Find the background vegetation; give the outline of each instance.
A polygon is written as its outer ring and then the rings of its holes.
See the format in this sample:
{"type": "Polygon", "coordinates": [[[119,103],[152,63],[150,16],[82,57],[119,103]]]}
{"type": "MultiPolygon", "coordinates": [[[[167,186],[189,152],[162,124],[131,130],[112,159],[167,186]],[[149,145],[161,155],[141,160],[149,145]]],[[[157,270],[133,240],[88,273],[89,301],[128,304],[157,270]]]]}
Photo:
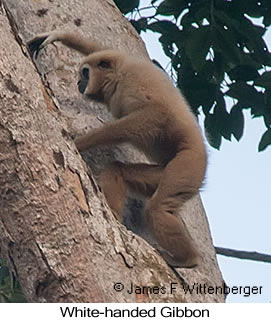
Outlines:
{"type": "Polygon", "coordinates": [[[271,70],[271,56],[263,37],[271,22],[271,1],[265,0],[230,1],[226,0],[152,0],[147,8],[153,8],[155,13],[151,16],[146,16],[146,7],[142,7],[140,0],[115,0],[116,4],[131,22],[139,33],[148,30],[161,34],[159,40],[165,53],[170,59],[171,63],[170,70],[174,80],[187,99],[196,115],[202,111],[204,115],[204,124],[209,143],[216,148],[220,147],[222,137],[230,141],[232,136],[238,140],[243,136],[244,123],[243,110],[249,108],[252,118],[262,117],[266,128],[259,143],[258,150],[261,151],[271,144],[271,70]]]}

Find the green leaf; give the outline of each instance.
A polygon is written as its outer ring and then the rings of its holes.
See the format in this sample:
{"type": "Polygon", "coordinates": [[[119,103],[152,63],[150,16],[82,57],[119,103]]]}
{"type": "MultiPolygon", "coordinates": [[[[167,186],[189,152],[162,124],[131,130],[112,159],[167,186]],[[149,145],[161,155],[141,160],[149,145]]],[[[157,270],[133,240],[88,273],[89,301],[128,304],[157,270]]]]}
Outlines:
{"type": "Polygon", "coordinates": [[[162,34],[170,39],[175,39],[177,42],[177,40],[181,33],[181,31],[177,26],[177,25],[167,20],[162,20],[155,22],[148,25],[149,30],[150,30],[154,32],[157,32],[162,34]]]}
{"type": "Polygon", "coordinates": [[[196,71],[200,72],[202,68],[206,62],[206,57],[208,52],[211,45],[211,39],[210,26],[203,26],[199,28],[191,28],[191,29],[188,35],[188,38],[185,45],[185,50],[187,54],[187,55],[190,59],[193,67],[196,71]]]}
{"type": "Polygon", "coordinates": [[[200,72],[200,76],[204,79],[211,83],[213,83],[219,86],[220,82],[216,79],[215,72],[215,65],[213,61],[209,59],[206,61],[205,61],[204,65],[201,70],[200,72]]]}
{"type": "Polygon", "coordinates": [[[174,56],[174,53],[173,42],[168,39],[167,37],[162,35],[159,39],[160,44],[161,43],[163,50],[165,54],[166,55],[172,60],[174,56]]]}
{"type": "Polygon", "coordinates": [[[231,30],[227,30],[217,27],[214,32],[213,35],[214,50],[218,50],[225,58],[227,62],[228,61],[234,63],[235,65],[239,65],[241,61],[240,53],[240,49],[238,48],[234,39],[234,35],[229,31],[231,30]]]}
{"type": "Polygon", "coordinates": [[[147,18],[142,18],[138,20],[135,20],[131,19],[130,22],[139,34],[140,34],[141,31],[146,31],[148,27],[147,18]]]}
{"type": "Polygon", "coordinates": [[[214,115],[214,122],[216,123],[216,127],[221,135],[226,139],[229,140],[231,139],[231,129],[229,119],[229,114],[226,109],[226,105],[224,97],[222,93],[217,91],[216,96],[216,102],[213,115],[214,115]]]}
{"type": "Polygon", "coordinates": [[[261,87],[266,88],[267,88],[271,89],[271,71],[266,71],[268,72],[265,72],[259,77],[255,80],[254,84],[261,87]]]}
{"type": "Polygon", "coordinates": [[[255,113],[257,110],[259,114],[263,112],[264,104],[264,97],[263,93],[259,92],[252,86],[244,82],[237,82],[235,83],[234,83],[229,86],[229,90],[225,93],[228,96],[238,99],[242,105],[242,106],[251,107],[255,109],[255,113]]]}
{"type": "Polygon", "coordinates": [[[271,129],[268,129],[264,134],[261,139],[258,147],[258,151],[263,151],[267,146],[271,145],[271,129]]]}
{"type": "Polygon", "coordinates": [[[241,107],[237,104],[231,109],[230,114],[230,120],[233,136],[237,139],[235,140],[239,141],[243,134],[244,126],[244,116],[241,107]]]}
{"type": "Polygon", "coordinates": [[[138,8],[140,0],[128,0],[130,1],[124,0],[114,0],[115,3],[122,13],[125,14],[129,12],[135,10],[133,9],[138,8]]]}
{"type": "Polygon", "coordinates": [[[258,70],[249,65],[240,65],[235,67],[228,72],[229,77],[233,80],[240,81],[248,81],[253,80],[259,76],[258,70]]]}
{"type": "Polygon", "coordinates": [[[220,52],[216,51],[215,53],[214,51],[214,58],[213,60],[215,68],[214,73],[215,78],[217,82],[217,83],[221,83],[224,79],[225,76],[226,66],[227,65],[224,57],[220,52]]]}
{"type": "Polygon", "coordinates": [[[178,17],[181,13],[187,6],[187,1],[181,0],[164,0],[159,6],[157,9],[156,14],[159,15],[166,15],[164,16],[172,15],[176,17],[178,17]]]}
{"type": "Polygon", "coordinates": [[[263,13],[263,9],[261,1],[255,0],[246,0],[246,4],[244,9],[245,11],[245,13],[254,18],[258,18],[262,17],[263,13]]]}
{"type": "Polygon", "coordinates": [[[173,42],[178,42],[181,37],[182,33],[179,29],[175,24],[171,22],[166,20],[161,20],[163,21],[158,21],[150,24],[148,25],[148,29],[154,32],[157,32],[161,34],[161,36],[159,39],[159,41],[162,45],[164,51],[166,55],[172,59],[174,57],[173,52],[174,52],[173,47],[173,42]]]}
{"type": "Polygon", "coordinates": [[[271,125],[271,94],[271,90],[269,89],[267,89],[264,94],[265,103],[264,116],[264,121],[267,128],[269,128],[271,125]]]}
{"type": "Polygon", "coordinates": [[[200,78],[200,76],[184,71],[181,68],[178,76],[179,80],[178,85],[191,106],[193,111],[196,112],[201,105],[206,113],[210,110],[214,103],[215,98],[217,89],[216,85],[206,81],[205,79],[200,78]]]}
{"type": "Polygon", "coordinates": [[[209,21],[212,20],[209,18],[210,8],[208,1],[203,0],[199,0],[200,1],[186,1],[191,3],[190,4],[185,6],[182,11],[182,14],[180,24],[185,28],[189,28],[191,27],[193,23],[195,23],[199,26],[203,26],[203,22],[205,18],[209,21]],[[184,10],[185,8],[190,9],[185,11],[184,10]]]}
{"type": "Polygon", "coordinates": [[[267,11],[263,19],[263,24],[267,27],[269,27],[271,24],[271,8],[268,13],[267,11]]]}
{"type": "Polygon", "coordinates": [[[263,27],[258,25],[254,25],[252,21],[244,16],[240,17],[240,26],[238,31],[236,32],[240,34],[239,44],[240,43],[249,50],[254,60],[259,62],[265,65],[271,64],[271,60],[269,51],[266,44],[263,38],[264,34],[267,30],[263,27]]]}
{"type": "Polygon", "coordinates": [[[207,140],[211,146],[217,149],[219,149],[221,144],[221,135],[219,134],[219,130],[216,126],[215,118],[213,114],[207,114],[204,121],[205,133],[207,140]]]}

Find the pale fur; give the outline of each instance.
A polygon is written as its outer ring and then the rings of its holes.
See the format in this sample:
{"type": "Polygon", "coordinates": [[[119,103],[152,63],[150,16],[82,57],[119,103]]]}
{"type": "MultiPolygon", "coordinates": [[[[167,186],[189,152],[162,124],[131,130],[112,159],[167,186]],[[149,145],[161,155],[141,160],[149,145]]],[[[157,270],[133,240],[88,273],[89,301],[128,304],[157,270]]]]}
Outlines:
{"type": "Polygon", "coordinates": [[[110,207],[117,218],[122,222],[123,218],[123,209],[128,189],[139,192],[149,198],[146,204],[144,215],[146,225],[161,248],[163,256],[170,265],[177,267],[193,267],[201,261],[201,257],[185,226],[184,222],[176,217],[176,213],[185,202],[198,192],[204,178],[206,169],[206,151],[201,132],[196,120],[187,103],[179,90],[175,88],[165,73],[154,65],[147,59],[135,57],[117,50],[105,49],[96,42],[88,40],[76,34],[63,32],[54,32],[39,35],[29,42],[32,53],[55,41],[60,41],[65,45],[78,51],[87,56],[83,59],[80,69],[82,82],[86,81],[82,75],[83,68],[89,70],[90,77],[86,88],[83,93],[85,97],[103,102],[117,120],[106,124],[102,127],[94,130],[75,140],[77,148],[81,151],[101,145],[108,145],[128,142],[143,151],[153,164],[125,164],[117,162],[105,169],[100,176],[100,183],[110,207]]]}

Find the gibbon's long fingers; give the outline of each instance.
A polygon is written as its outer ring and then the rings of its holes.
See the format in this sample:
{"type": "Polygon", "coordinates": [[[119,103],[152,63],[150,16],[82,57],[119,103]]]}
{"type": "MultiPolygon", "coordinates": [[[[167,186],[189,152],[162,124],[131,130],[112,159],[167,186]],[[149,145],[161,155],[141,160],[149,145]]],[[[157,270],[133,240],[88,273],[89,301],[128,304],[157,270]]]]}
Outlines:
{"type": "Polygon", "coordinates": [[[44,48],[45,45],[43,44],[46,42],[44,42],[48,36],[48,33],[44,33],[39,35],[27,42],[27,43],[31,57],[36,59],[41,49],[44,48]]]}
{"type": "Polygon", "coordinates": [[[50,33],[43,33],[38,35],[32,39],[28,41],[28,46],[30,51],[31,57],[35,52],[35,58],[36,58],[40,50],[45,47],[54,42],[59,41],[66,46],[75,50],[79,52],[84,55],[88,55],[94,52],[99,51],[105,48],[100,44],[98,42],[89,40],[76,33],[64,32],[59,31],[55,31],[50,33]]]}

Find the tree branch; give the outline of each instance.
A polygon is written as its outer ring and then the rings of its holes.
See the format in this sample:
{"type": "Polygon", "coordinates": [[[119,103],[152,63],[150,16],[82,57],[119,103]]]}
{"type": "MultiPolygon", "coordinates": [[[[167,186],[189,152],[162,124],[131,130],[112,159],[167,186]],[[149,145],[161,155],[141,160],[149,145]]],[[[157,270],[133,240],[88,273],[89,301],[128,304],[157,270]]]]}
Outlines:
{"type": "Polygon", "coordinates": [[[225,248],[219,247],[215,247],[216,253],[221,255],[236,258],[250,260],[263,262],[270,263],[271,263],[271,255],[259,253],[257,252],[252,252],[236,250],[225,248]]]}

